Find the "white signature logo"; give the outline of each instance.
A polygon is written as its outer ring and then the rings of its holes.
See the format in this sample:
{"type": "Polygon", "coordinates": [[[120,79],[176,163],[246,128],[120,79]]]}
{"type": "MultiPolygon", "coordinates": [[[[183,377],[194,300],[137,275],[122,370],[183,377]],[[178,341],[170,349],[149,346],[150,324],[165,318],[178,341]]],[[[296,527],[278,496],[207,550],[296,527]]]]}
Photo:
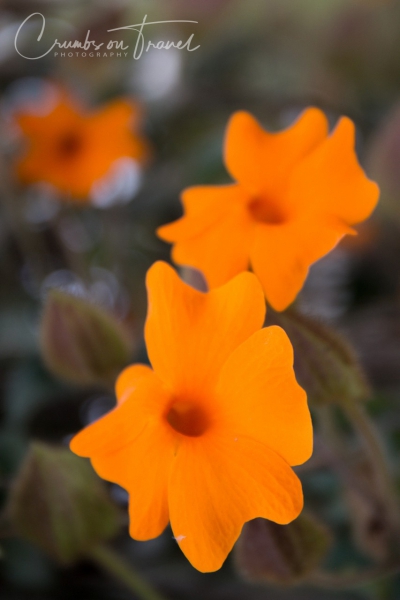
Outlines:
{"type": "MultiPolygon", "coordinates": [[[[27,22],[37,15],[42,19],[42,26],[36,41],[40,42],[44,33],[46,22],[44,14],[37,12],[28,16],[19,27],[16,34],[14,43],[15,49],[20,56],[29,60],[35,60],[43,58],[55,49],[66,50],[74,50],[85,51],[80,55],[84,56],[84,52],[90,52],[92,57],[95,52],[97,56],[107,56],[104,50],[109,50],[121,51],[118,55],[122,55],[122,50],[126,57],[127,53],[125,51],[129,49],[129,45],[124,45],[124,41],[110,40],[106,45],[105,42],[98,43],[94,40],[90,40],[90,30],[87,31],[86,37],[84,43],[77,40],[61,41],[56,39],[49,49],[39,56],[26,56],[18,49],[18,39],[21,31],[27,22]]],[[[107,30],[108,33],[116,31],[129,30],[136,33],[136,40],[132,56],[136,61],[142,56],[143,52],[148,52],[151,48],[160,49],[166,49],[175,48],[181,50],[185,50],[192,52],[200,48],[200,44],[192,48],[194,34],[191,34],[185,42],[161,41],[154,43],[150,40],[146,41],[144,34],[144,28],[151,25],[171,23],[190,23],[197,24],[199,21],[183,20],[172,20],[148,22],[146,14],[141,23],[131,25],[107,30]]],[[[71,51],[68,55],[73,55],[71,51]]],[[[58,52],[53,53],[57,56],[58,52]]],[[[112,52],[108,55],[112,56],[112,52]]],[[[62,56],[66,54],[61,53],[62,56]]]]}

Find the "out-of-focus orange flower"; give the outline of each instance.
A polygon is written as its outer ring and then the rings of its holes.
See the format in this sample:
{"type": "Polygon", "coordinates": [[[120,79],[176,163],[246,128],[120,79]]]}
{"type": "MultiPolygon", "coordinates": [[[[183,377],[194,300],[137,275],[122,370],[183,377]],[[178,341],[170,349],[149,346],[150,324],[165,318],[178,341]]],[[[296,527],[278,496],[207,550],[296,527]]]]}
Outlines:
{"type": "Polygon", "coordinates": [[[140,119],[140,107],[129,99],[118,99],[92,112],[84,112],[64,90],[58,90],[58,100],[50,112],[44,115],[20,112],[16,116],[16,120],[28,142],[28,147],[24,156],[16,164],[18,178],[24,183],[47,182],[75,201],[88,202],[93,185],[106,175],[118,159],[129,157],[141,164],[147,157],[149,152],[146,140],[137,133],[140,119]]]}
{"type": "Polygon", "coordinates": [[[225,144],[225,164],[236,183],[232,185],[194,187],[185,190],[181,196],[186,214],[178,221],[159,228],[158,233],[164,240],[174,243],[173,256],[176,263],[196,267],[203,272],[211,288],[221,285],[238,273],[251,267],[262,283],[267,300],[277,310],[284,310],[294,299],[304,284],[310,265],[332,250],[344,235],[356,233],[350,226],[367,218],[375,207],[379,194],[378,186],[366,177],[358,162],[354,149],[355,127],[350,119],[342,117],[333,133],[329,136],[327,119],[320,109],[308,108],[290,128],[278,133],[265,132],[251,115],[245,112],[234,113],[228,125],[225,144]]]}
{"type": "Polygon", "coordinates": [[[222,564],[239,535],[244,522],[260,516],[285,525],[298,516],[303,504],[301,484],[289,465],[298,465],[307,460],[312,452],[312,428],[305,392],[297,383],[293,371],[293,351],[289,339],[281,328],[274,326],[262,329],[265,313],[264,295],[256,276],[244,272],[225,285],[208,293],[202,293],[182,282],[172,268],[165,263],[159,262],[153,265],[147,275],[149,310],[145,330],[148,353],[153,369],[143,365],[133,365],[121,373],[116,385],[118,403],[115,409],[76,435],[71,442],[71,451],[90,459],[99,476],[125,487],[130,492],[130,533],[134,539],[147,540],[160,535],[170,520],[175,537],[185,555],[196,568],[204,572],[217,570],[222,564]]]}

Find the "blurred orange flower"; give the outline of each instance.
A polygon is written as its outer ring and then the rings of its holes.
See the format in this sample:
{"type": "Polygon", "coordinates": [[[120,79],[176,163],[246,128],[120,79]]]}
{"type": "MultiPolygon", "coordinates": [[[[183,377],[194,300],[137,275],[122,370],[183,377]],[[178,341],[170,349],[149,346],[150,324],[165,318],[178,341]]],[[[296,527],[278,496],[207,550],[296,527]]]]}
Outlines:
{"type": "Polygon", "coordinates": [[[25,155],[16,163],[17,175],[23,183],[47,182],[75,201],[84,203],[89,201],[93,185],[108,173],[113,164],[119,159],[129,157],[141,163],[149,156],[148,142],[137,133],[140,117],[140,110],[138,105],[127,99],[118,99],[97,110],[90,112],[83,111],[66,92],[58,89],[58,99],[54,107],[49,113],[44,115],[19,112],[15,119],[29,143],[25,155]]]}
{"type": "Polygon", "coordinates": [[[354,149],[355,129],[351,119],[342,117],[332,134],[328,136],[328,123],[323,111],[309,107],[289,129],[276,133],[265,132],[251,115],[245,112],[234,113],[228,125],[225,143],[225,163],[236,184],[221,186],[200,186],[186,189],[181,196],[186,214],[179,220],[158,229],[159,236],[165,240],[174,243],[173,258],[177,263],[197,268],[203,272],[211,288],[221,285],[240,272],[251,267],[262,283],[267,300],[277,310],[284,310],[294,299],[304,284],[310,265],[332,250],[344,235],[356,233],[350,226],[366,219],[372,212],[378,200],[379,192],[377,185],[366,177],[358,162],[354,149]]]}
{"type": "Polygon", "coordinates": [[[256,276],[244,272],[220,288],[205,294],[182,282],[172,268],[165,263],[159,262],[152,266],[147,275],[149,306],[145,335],[149,357],[153,368],[138,364],[128,367],[120,376],[116,385],[118,407],[76,435],[71,442],[71,451],[90,459],[99,476],[125,487],[130,492],[130,533],[134,539],[147,540],[160,535],[170,520],[174,536],[186,556],[197,569],[204,572],[217,570],[222,564],[239,535],[244,522],[260,516],[284,525],[297,517],[303,505],[301,484],[289,465],[298,465],[307,460],[312,452],[312,428],[305,392],[297,383],[294,375],[292,346],[284,331],[276,326],[261,329],[265,315],[264,295],[256,276]]]}

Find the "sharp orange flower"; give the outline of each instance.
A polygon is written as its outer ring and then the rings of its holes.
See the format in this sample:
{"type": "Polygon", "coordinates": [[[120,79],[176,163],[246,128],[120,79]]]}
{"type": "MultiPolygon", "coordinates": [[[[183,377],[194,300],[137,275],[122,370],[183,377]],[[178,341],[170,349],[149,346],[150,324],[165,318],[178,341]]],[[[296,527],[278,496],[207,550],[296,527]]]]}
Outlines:
{"type": "Polygon", "coordinates": [[[117,407],[76,435],[71,442],[72,451],[91,460],[94,468],[100,476],[127,489],[130,495],[130,533],[134,539],[147,540],[160,535],[170,521],[175,538],[186,556],[195,567],[204,572],[217,570],[221,566],[239,535],[244,522],[259,516],[285,525],[298,516],[303,504],[301,484],[291,468],[306,461],[312,452],[312,428],[305,392],[297,383],[294,375],[292,346],[283,330],[275,326],[261,329],[265,315],[265,297],[257,279],[252,273],[242,273],[223,286],[208,293],[202,293],[182,282],[172,268],[165,263],[159,262],[153,265],[147,275],[149,310],[145,330],[146,343],[152,368],[139,364],[128,367],[120,376],[116,383],[117,407]]]}
{"type": "Polygon", "coordinates": [[[20,158],[16,166],[18,178],[24,183],[47,182],[77,202],[88,202],[94,185],[107,174],[118,159],[129,157],[142,164],[149,154],[147,142],[137,132],[140,120],[140,107],[129,99],[117,99],[99,109],[89,112],[82,110],[64,90],[57,90],[58,99],[51,111],[44,115],[20,112],[15,118],[28,142],[26,154],[20,158]]]}
{"type": "Polygon", "coordinates": [[[161,238],[174,244],[172,257],[176,263],[194,267],[202,271],[210,288],[221,285],[240,272],[251,267],[262,283],[267,300],[277,310],[283,310],[293,301],[305,282],[310,265],[332,250],[344,235],[356,233],[350,226],[366,219],[372,212],[378,200],[379,192],[377,185],[366,177],[357,160],[354,148],[355,130],[353,121],[343,116],[334,131],[329,136],[327,118],[319,109],[309,107],[289,129],[276,133],[265,132],[251,115],[245,112],[234,113],[228,125],[225,144],[225,163],[236,184],[221,186],[200,186],[187,189],[182,194],[185,215],[180,220],[159,228],[158,233],[161,238]]]}

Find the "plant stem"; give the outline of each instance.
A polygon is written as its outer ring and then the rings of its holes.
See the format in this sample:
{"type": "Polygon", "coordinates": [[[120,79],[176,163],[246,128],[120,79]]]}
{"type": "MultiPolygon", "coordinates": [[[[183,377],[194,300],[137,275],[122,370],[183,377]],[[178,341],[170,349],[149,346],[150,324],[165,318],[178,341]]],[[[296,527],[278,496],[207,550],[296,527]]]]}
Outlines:
{"type": "Polygon", "coordinates": [[[369,458],[380,498],[386,505],[393,525],[400,528],[398,505],[388,461],[384,447],[379,434],[373,422],[368,415],[362,402],[354,402],[352,403],[346,403],[342,408],[355,429],[360,435],[369,458]]]}
{"type": "Polygon", "coordinates": [[[147,583],[123,557],[107,546],[100,545],[90,551],[88,555],[91,559],[121,582],[137,596],[141,600],[166,600],[162,596],[147,583]]]}

